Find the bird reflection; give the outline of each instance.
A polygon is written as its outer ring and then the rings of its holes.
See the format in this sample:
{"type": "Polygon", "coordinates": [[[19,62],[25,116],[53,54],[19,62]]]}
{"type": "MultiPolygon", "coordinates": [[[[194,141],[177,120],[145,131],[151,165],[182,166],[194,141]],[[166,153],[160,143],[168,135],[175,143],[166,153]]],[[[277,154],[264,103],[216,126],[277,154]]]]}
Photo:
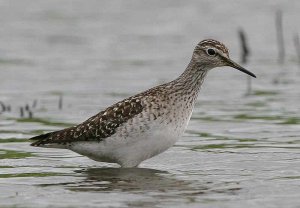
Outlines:
{"type": "Polygon", "coordinates": [[[200,197],[201,195],[205,195],[213,193],[221,194],[236,194],[242,189],[239,187],[233,187],[229,184],[209,181],[201,181],[185,180],[181,180],[173,177],[171,173],[165,171],[143,168],[90,168],[86,169],[73,171],[75,172],[75,174],[71,174],[73,182],[68,182],[52,184],[41,184],[38,186],[61,186],[68,190],[78,192],[119,192],[148,193],[152,192],[159,193],[156,197],[174,197],[184,199],[194,199],[200,197]],[[79,180],[74,181],[74,176],[79,178],[79,180]]]}
{"type": "Polygon", "coordinates": [[[69,190],[76,191],[112,191],[116,190],[123,191],[147,191],[158,191],[163,192],[173,190],[183,189],[190,190],[191,188],[189,182],[178,180],[165,175],[170,174],[166,171],[162,171],[153,169],[139,168],[90,168],[85,170],[75,171],[85,177],[82,181],[78,182],[75,184],[68,184],[67,186],[69,190]]]}

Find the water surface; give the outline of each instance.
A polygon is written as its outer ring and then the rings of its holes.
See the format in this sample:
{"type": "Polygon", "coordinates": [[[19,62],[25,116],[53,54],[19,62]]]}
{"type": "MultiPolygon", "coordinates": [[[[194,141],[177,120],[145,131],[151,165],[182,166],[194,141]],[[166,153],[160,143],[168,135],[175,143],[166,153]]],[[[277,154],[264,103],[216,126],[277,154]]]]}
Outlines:
{"type": "Polygon", "coordinates": [[[300,104],[299,86],[300,70],[296,57],[292,37],[300,29],[298,23],[300,5],[298,1],[246,1],[242,3],[232,0],[223,5],[216,1],[131,1],[126,3],[122,1],[32,1],[0,1],[0,100],[12,110],[0,113],[0,207],[240,207],[242,203],[246,207],[300,207],[300,104]],[[222,68],[211,71],[198,98],[192,119],[183,138],[166,152],[142,163],[139,169],[119,169],[117,165],[95,162],[67,150],[35,148],[30,146],[27,138],[41,133],[60,129],[83,121],[114,102],[158,84],[174,79],[186,68],[195,44],[200,40],[210,37],[223,41],[230,49],[232,58],[238,61],[240,51],[237,33],[238,27],[243,27],[247,33],[252,55],[250,61],[245,67],[257,74],[258,79],[252,80],[252,95],[246,95],[247,76],[233,69],[222,68]],[[274,22],[274,11],[279,8],[283,10],[287,57],[283,66],[277,63],[277,49],[274,22]],[[24,117],[20,117],[20,107],[24,108],[24,117]],[[59,100],[62,96],[62,109],[59,109],[59,100]],[[27,104],[34,118],[25,109],[27,104]]]}

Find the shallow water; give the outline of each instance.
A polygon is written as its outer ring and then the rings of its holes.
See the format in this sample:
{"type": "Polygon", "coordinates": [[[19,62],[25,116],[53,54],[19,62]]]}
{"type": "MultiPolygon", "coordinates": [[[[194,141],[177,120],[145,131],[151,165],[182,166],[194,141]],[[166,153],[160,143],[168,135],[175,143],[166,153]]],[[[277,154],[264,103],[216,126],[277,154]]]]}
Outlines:
{"type": "Polygon", "coordinates": [[[300,69],[297,63],[292,37],[295,32],[300,31],[296,20],[300,18],[298,1],[245,1],[241,3],[232,0],[222,5],[215,1],[133,1],[127,3],[121,1],[0,1],[0,101],[11,107],[11,111],[0,112],[0,207],[233,207],[294,207],[300,207],[300,104],[299,87],[300,69]],[[199,96],[191,121],[183,138],[166,152],[142,163],[140,169],[119,169],[117,165],[98,163],[66,150],[36,148],[29,146],[28,138],[43,132],[60,129],[81,122],[114,102],[158,84],[173,79],[185,69],[195,44],[204,38],[211,37],[223,41],[230,49],[232,59],[239,60],[239,44],[236,30],[242,26],[247,33],[252,53],[251,60],[245,67],[257,74],[258,79],[252,80],[252,93],[247,96],[247,77],[234,69],[224,68],[211,71],[199,96]],[[276,36],[274,25],[274,11],[279,8],[283,10],[287,57],[283,65],[277,64],[276,36]],[[28,111],[24,110],[23,118],[20,117],[20,108],[27,104],[34,117],[30,119],[28,111]],[[59,109],[59,98],[62,97],[62,109],[59,109]]]}

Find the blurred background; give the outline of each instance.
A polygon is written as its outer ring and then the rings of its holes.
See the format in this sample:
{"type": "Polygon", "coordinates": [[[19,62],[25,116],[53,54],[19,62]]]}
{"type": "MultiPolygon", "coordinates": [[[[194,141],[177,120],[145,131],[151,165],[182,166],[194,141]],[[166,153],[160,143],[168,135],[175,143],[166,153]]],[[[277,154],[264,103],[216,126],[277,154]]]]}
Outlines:
{"type": "Polygon", "coordinates": [[[300,203],[300,139],[300,90],[300,53],[299,34],[300,2],[296,0],[244,1],[229,0],[225,2],[217,1],[192,1],[174,0],[160,1],[132,0],[128,1],[66,0],[0,0],[0,191],[0,207],[83,207],[240,207],[241,203],[248,207],[297,207],[300,203]],[[227,67],[212,70],[207,77],[197,102],[192,119],[184,136],[172,149],[141,164],[141,170],[121,170],[113,168],[118,166],[93,161],[66,150],[34,148],[29,146],[28,138],[38,134],[67,127],[81,122],[117,101],[154,86],[174,79],[183,72],[197,43],[207,37],[221,41],[229,48],[231,58],[256,74],[258,78],[250,80],[246,75],[227,67]]]}

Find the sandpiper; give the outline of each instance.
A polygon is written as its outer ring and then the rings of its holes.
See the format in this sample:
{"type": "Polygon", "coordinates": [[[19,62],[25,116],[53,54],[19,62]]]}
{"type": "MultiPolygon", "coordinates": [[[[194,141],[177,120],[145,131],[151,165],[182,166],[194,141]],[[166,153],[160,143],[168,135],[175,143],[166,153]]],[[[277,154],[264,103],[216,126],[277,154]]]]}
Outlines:
{"type": "Polygon", "coordinates": [[[80,124],[69,128],[44,134],[31,138],[36,141],[31,144],[33,146],[68,149],[97,161],[113,163],[117,163],[122,167],[136,167],[143,161],[165,151],[173,145],[182,135],[187,126],[191,116],[197,96],[206,75],[209,70],[216,67],[229,66],[237,69],[253,77],[257,77],[254,74],[240,66],[229,58],[229,52],[225,45],[216,40],[208,39],[200,42],[195,48],[191,60],[186,69],[178,78],[170,82],[157,86],[138,94],[123,100],[109,107],[80,124]]]}

